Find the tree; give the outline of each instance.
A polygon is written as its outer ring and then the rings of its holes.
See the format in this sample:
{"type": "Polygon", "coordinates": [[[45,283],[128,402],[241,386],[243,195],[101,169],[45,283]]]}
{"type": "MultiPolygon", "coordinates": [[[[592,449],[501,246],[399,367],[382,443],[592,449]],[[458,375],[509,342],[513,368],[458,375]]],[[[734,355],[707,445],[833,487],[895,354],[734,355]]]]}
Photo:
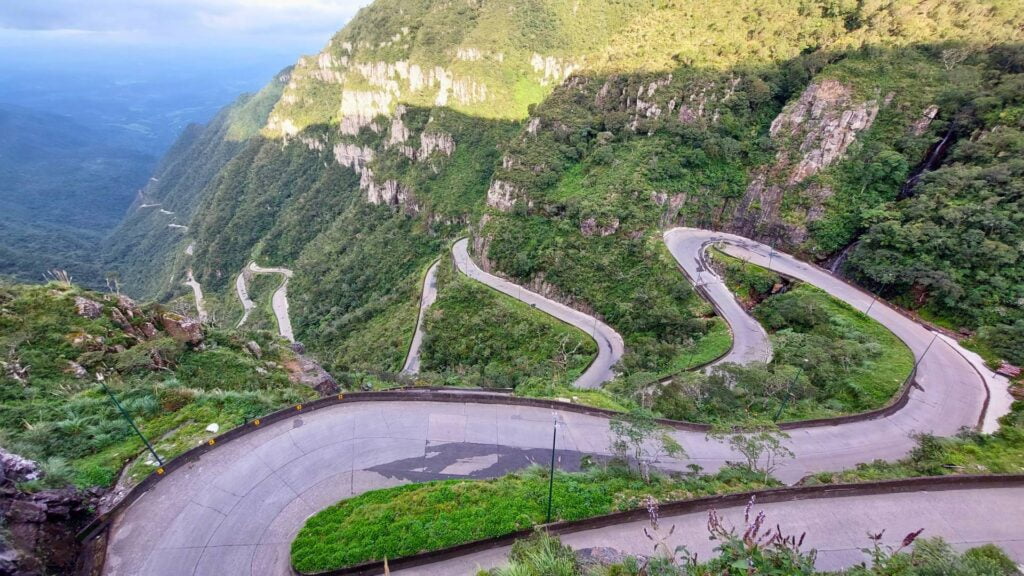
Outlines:
{"type": "Polygon", "coordinates": [[[643,408],[637,408],[627,414],[613,418],[609,424],[613,437],[610,446],[611,452],[629,464],[631,459],[637,461],[638,471],[645,482],[650,482],[650,465],[663,456],[676,458],[685,457],[685,452],[681,445],[668,433],[668,428],[658,422],[651,411],[643,408]]]}
{"type": "Polygon", "coordinates": [[[760,424],[746,429],[714,429],[708,433],[708,437],[722,442],[727,442],[730,447],[744,457],[745,461],[743,465],[752,471],[763,473],[766,481],[783,461],[795,455],[783,442],[790,437],[772,424],[760,424]]]}

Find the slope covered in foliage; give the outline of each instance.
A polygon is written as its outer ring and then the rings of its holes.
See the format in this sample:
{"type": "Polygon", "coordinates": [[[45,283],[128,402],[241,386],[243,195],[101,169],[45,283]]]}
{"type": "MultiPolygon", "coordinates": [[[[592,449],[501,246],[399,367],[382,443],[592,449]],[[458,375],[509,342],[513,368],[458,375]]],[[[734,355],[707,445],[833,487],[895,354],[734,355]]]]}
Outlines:
{"type": "Polygon", "coordinates": [[[206,186],[215,179],[225,164],[246,147],[248,141],[262,126],[289,76],[286,69],[257,94],[244,95],[223,110],[205,126],[190,125],[167,153],[153,176],[141,191],[122,222],[106,241],[103,252],[103,259],[108,270],[116,271],[123,286],[129,293],[150,298],[166,297],[182,290],[183,268],[187,266],[188,226],[203,197],[206,186]]]}
{"type": "Polygon", "coordinates": [[[316,396],[310,388],[291,383],[288,367],[296,364],[292,350],[266,333],[237,334],[201,328],[198,323],[156,306],[140,306],[123,296],[89,292],[66,284],[52,283],[45,285],[0,284],[0,409],[0,443],[7,449],[43,463],[49,484],[72,482],[80,486],[111,486],[122,468],[130,463],[134,479],[153,470],[157,463],[147,454],[132,463],[145,447],[119,412],[101,384],[102,380],[165,459],[174,456],[210,437],[205,427],[216,422],[223,430],[288,404],[316,396]]]}
{"type": "MultiPolygon", "coordinates": [[[[122,250],[111,262],[135,257],[134,276],[150,278],[147,290],[156,292],[190,266],[217,301],[230,300],[231,280],[249,259],[296,270],[290,291],[296,333],[334,369],[398,370],[414,326],[419,273],[455,237],[469,228],[480,264],[581,309],[594,311],[624,335],[628,348],[623,372],[666,374],[720,327],[665,254],[658,231],[677,224],[733,230],[821,260],[842,251],[876,220],[877,210],[899,199],[901,189],[966,106],[1015,73],[1024,9],[1016,2],[909,0],[890,2],[745,0],[735,3],[600,1],[581,6],[548,0],[484,3],[380,0],[366,8],[317,55],[302,57],[288,76],[259,134],[229,151],[218,176],[183,184],[193,217],[170,243],[165,236],[132,255],[122,250]],[[160,244],[175,246],[173,255],[154,258],[160,244]]],[[[1020,247],[1007,243],[1009,261],[1019,263],[1020,247]]]]}
{"type": "Polygon", "coordinates": [[[97,255],[105,235],[115,228],[155,162],[154,157],[114,138],[112,132],[82,125],[70,117],[4,104],[0,108],[0,258],[0,272],[27,281],[41,281],[45,272],[56,269],[67,270],[77,280],[99,288],[104,282],[103,269],[97,255]]]}

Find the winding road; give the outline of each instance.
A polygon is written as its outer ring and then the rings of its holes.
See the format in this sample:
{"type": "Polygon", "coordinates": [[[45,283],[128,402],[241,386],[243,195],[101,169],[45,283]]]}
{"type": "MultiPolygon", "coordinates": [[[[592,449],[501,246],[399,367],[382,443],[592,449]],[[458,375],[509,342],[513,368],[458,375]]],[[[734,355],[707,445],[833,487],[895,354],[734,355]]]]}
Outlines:
{"type": "Polygon", "coordinates": [[[402,370],[403,374],[413,375],[419,373],[420,367],[420,352],[424,335],[424,321],[427,310],[437,299],[437,271],[440,261],[435,261],[428,269],[424,279],[421,291],[420,306],[415,332],[402,370]]]}
{"type": "Polygon", "coordinates": [[[468,239],[461,239],[453,245],[452,252],[457,268],[465,275],[486,285],[532,306],[589,334],[597,342],[598,352],[592,363],[573,384],[580,388],[598,388],[602,384],[614,378],[613,366],[618,363],[624,352],[624,342],[622,337],[612,328],[595,317],[526,289],[519,285],[486,272],[479,268],[468,254],[468,239]]]}
{"type": "Polygon", "coordinates": [[[708,264],[706,258],[706,247],[726,235],[709,236],[708,232],[696,229],[676,228],[665,233],[664,238],[667,247],[689,280],[702,295],[712,303],[720,316],[729,324],[733,339],[733,346],[727,354],[712,364],[730,363],[743,364],[754,362],[770,362],[772,355],[771,343],[763,326],[744,309],[719,276],[708,264]]]}
{"type": "MultiPolygon", "coordinates": [[[[522,406],[478,393],[445,403],[426,393],[396,395],[390,400],[344,403],[279,421],[214,449],[168,475],[124,511],[111,528],[104,574],[121,576],[143,574],[287,575],[290,541],[308,516],[342,498],[383,487],[438,478],[493,477],[548,457],[551,444],[552,410],[522,406]]],[[[895,460],[916,445],[910,434],[920,431],[948,436],[980,422],[988,394],[982,376],[956,347],[895,311],[877,302],[869,313],[907,343],[919,360],[916,384],[906,405],[890,416],[843,424],[792,429],[788,445],[795,457],[782,463],[774,475],[789,484],[810,473],[846,468],[875,459],[895,460]]],[[[777,504],[778,513],[803,518],[804,524],[785,524],[789,530],[809,529],[824,534],[848,518],[892,523],[873,527],[899,533],[905,525],[934,521],[935,535],[948,528],[957,542],[999,541],[1020,557],[1019,534],[1006,538],[1006,525],[989,520],[1020,513],[1020,491],[961,491],[940,508],[974,530],[941,524],[942,518],[926,516],[926,509],[937,501],[933,494],[877,496],[874,500],[840,499],[817,501],[823,508],[789,509],[802,503],[777,504]],[[969,514],[957,505],[971,506],[969,514]]],[[[740,237],[690,229],[674,229],[665,235],[670,249],[688,274],[701,273],[699,252],[710,242],[721,242],[728,253],[783,273],[816,285],[862,310],[873,298],[814,267],[740,237]]],[[[611,375],[611,367],[623,351],[621,338],[601,322],[480,270],[469,257],[463,240],[454,246],[455,263],[467,275],[579,327],[591,327],[602,349],[597,359],[580,384],[594,387],[611,375]]],[[[558,448],[561,465],[568,467],[584,454],[608,454],[608,419],[559,410],[558,448]]],[[[692,462],[711,472],[737,457],[728,446],[697,432],[673,431],[690,457],[659,461],[661,468],[680,471],[692,462]]],[[[865,543],[848,532],[820,542],[837,549],[841,563],[849,560],[849,549],[865,543]]],[[[618,534],[594,533],[591,540],[566,539],[574,545],[590,545],[607,540],[628,543],[632,529],[624,524],[618,534]]],[[[407,574],[455,574],[461,571],[432,572],[425,568],[407,574]]],[[[739,316],[726,318],[735,333],[741,325],[739,316]]],[[[697,522],[679,517],[679,524],[697,522]]],[[[851,521],[850,530],[862,525],[851,521]]]]}
{"type": "Polygon", "coordinates": [[[183,283],[189,286],[193,292],[194,300],[200,322],[205,322],[208,316],[205,307],[204,298],[201,285],[194,277],[192,269],[190,267],[187,272],[187,280],[183,283]]]}
{"type": "Polygon", "coordinates": [[[290,269],[278,267],[265,268],[258,266],[253,260],[236,278],[236,293],[244,309],[243,315],[235,327],[240,328],[247,320],[251,312],[255,308],[255,304],[249,296],[245,276],[246,271],[255,274],[279,274],[283,276],[283,281],[273,294],[271,303],[278,325],[280,335],[291,342],[295,341],[289,313],[289,309],[287,297],[287,286],[293,274],[290,269]]]}

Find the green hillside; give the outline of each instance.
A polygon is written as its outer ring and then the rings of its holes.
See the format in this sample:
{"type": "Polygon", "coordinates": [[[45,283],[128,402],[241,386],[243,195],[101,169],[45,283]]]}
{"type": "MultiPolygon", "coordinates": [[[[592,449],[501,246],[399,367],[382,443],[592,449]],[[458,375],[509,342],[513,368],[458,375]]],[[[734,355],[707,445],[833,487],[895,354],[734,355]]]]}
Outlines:
{"type": "Polygon", "coordinates": [[[156,461],[147,455],[135,460],[146,448],[120,414],[100,382],[106,385],[166,460],[212,437],[205,429],[213,422],[223,431],[240,424],[246,419],[317,396],[313,389],[293,383],[287,366],[295,365],[293,352],[266,332],[236,333],[200,328],[199,323],[155,305],[140,306],[124,296],[92,292],[54,281],[45,285],[0,284],[0,346],[4,351],[0,366],[0,436],[6,449],[43,463],[48,483],[58,487],[70,482],[82,487],[113,485],[124,467],[135,481],[156,469],[156,461]]]}
{"type": "MultiPolygon", "coordinates": [[[[1019,93],[1023,8],[1018,2],[748,0],[726,3],[609,0],[575,4],[545,0],[458,3],[422,0],[379,0],[361,11],[318,55],[305,56],[262,97],[227,110],[204,131],[185,135],[150,192],[174,206],[180,229],[152,214],[132,216],[112,243],[109,261],[140,294],[169,297],[184,290],[179,280],[189,266],[215,301],[231,302],[232,279],[250,258],[296,271],[288,292],[297,336],[334,370],[399,370],[415,323],[420,273],[453,238],[468,231],[481,264],[598,315],[622,333],[627,343],[624,373],[668,373],[706,338],[720,338],[720,328],[660,245],[660,231],[676,224],[729,230],[770,242],[818,261],[837,255],[868,231],[868,238],[850,251],[849,272],[872,287],[951,324],[1001,338],[1021,332],[1020,228],[1011,187],[976,189],[973,175],[1017,181],[1014,160],[978,150],[978,139],[989,133],[1014,142],[1020,128],[1019,93]],[[944,240],[919,242],[921,220],[949,210],[920,213],[922,202],[949,204],[953,187],[969,187],[986,208],[960,242],[996,257],[965,272],[940,260],[944,240]],[[987,251],[976,235],[999,230],[998,251],[987,251]],[[943,178],[947,161],[963,164],[966,170],[943,178]],[[908,273],[900,262],[935,262],[908,273]]],[[[502,340],[501,331],[485,331],[480,337],[502,340]]],[[[483,344],[500,351],[509,343],[498,341],[483,344]]],[[[992,353],[1017,358],[1013,349],[992,353]]]]}

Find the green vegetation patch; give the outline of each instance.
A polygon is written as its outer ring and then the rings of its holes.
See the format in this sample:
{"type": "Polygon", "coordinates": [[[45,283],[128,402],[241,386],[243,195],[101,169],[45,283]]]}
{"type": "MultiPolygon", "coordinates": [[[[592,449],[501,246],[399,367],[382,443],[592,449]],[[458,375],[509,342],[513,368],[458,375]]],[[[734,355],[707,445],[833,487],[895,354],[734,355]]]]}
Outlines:
{"type": "Polygon", "coordinates": [[[724,424],[751,419],[793,420],[831,417],[879,408],[891,401],[913,369],[914,357],[908,347],[885,327],[841,301],[812,286],[800,283],[789,284],[774,273],[714,251],[712,257],[732,290],[753,307],[752,313],[769,331],[774,354],[771,364],[727,365],[716,367],[710,374],[696,373],[681,374],[655,393],[655,409],[670,418],[692,421],[724,424]]]}
{"type": "Polygon", "coordinates": [[[544,378],[558,385],[569,385],[590,363],[598,350],[593,339],[579,330],[519,301],[463,276],[455,268],[450,258],[443,258],[438,271],[438,298],[428,311],[425,320],[425,336],[422,352],[423,371],[445,373],[450,372],[470,378],[482,386],[515,387],[530,377],[544,378]]]}
{"type": "MultiPolygon", "coordinates": [[[[653,525],[648,532],[651,536],[654,554],[646,558],[628,557],[618,563],[598,566],[584,565],[571,547],[563,544],[558,538],[539,531],[527,538],[515,541],[509,553],[507,565],[477,572],[477,576],[684,576],[708,575],[737,576],[752,574],[766,574],[792,576],[929,576],[937,574],[948,576],[1016,576],[1020,574],[1014,561],[999,547],[989,544],[959,552],[941,538],[919,538],[913,533],[897,548],[885,546],[878,541],[862,550],[871,567],[867,563],[837,572],[821,572],[815,569],[816,550],[800,549],[800,534],[788,535],[785,527],[772,526],[788,538],[779,542],[766,542],[769,534],[776,534],[770,527],[760,539],[749,536],[743,538],[744,528],[760,527],[756,518],[752,518],[747,526],[731,531],[720,524],[709,524],[709,538],[718,541],[714,555],[705,561],[679,551],[668,550],[665,532],[653,525]]],[[[866,546],[872,541],[865,537],[866,546]]]]}
{"type": "MultiPolygon", "coordinates": [[[[545,522],[549,477],[547,471],[534,468],[487,481],[452,480],[402,486],[369,492],[341,502],[316,514],[308,520],[292,544],[292,565],[301,572],[312,572],[443,548],[524,529],[545,522]]],[[[746,491],[766,487],[761,475],[737,468],[728,468],[712,476],[656,477],[649,483],[618,469],[610,468],[577,473],[555,472],[552,520],[573,520],[639,507],[644,496],[652,495],[660,499],[684,499],[720,493],[746,491]]]]}
{"type": "Polygon", "coordinates": [[[103,295],[52,282],[42,286],[0,285],[0,349],[4,350],[0,372],[0,441],[7,449],[43,463],[47,485],[111,486],[124,466],[131,463],[130,478],[136,480],[156,468],[156,462],[147,454],[132,462],[145,448],[96,379],[100,376],[165,460],[209,439],[206,426],[216,422],[223,431],[251,418],[315,396],[311,389],[291,384],[284,365],[294,361],[294,354],[267,332],[251,332],[243,336],[207,329],[200,347],[175,339],[160,319],[166,313],[157,307],[141,307],[112,295],[103,295]],[[76,313],[76,296],[97,305],[95,319],[76,313]],[[249,338],[260,347],[259,359],[246,348],[249,338]]]}

